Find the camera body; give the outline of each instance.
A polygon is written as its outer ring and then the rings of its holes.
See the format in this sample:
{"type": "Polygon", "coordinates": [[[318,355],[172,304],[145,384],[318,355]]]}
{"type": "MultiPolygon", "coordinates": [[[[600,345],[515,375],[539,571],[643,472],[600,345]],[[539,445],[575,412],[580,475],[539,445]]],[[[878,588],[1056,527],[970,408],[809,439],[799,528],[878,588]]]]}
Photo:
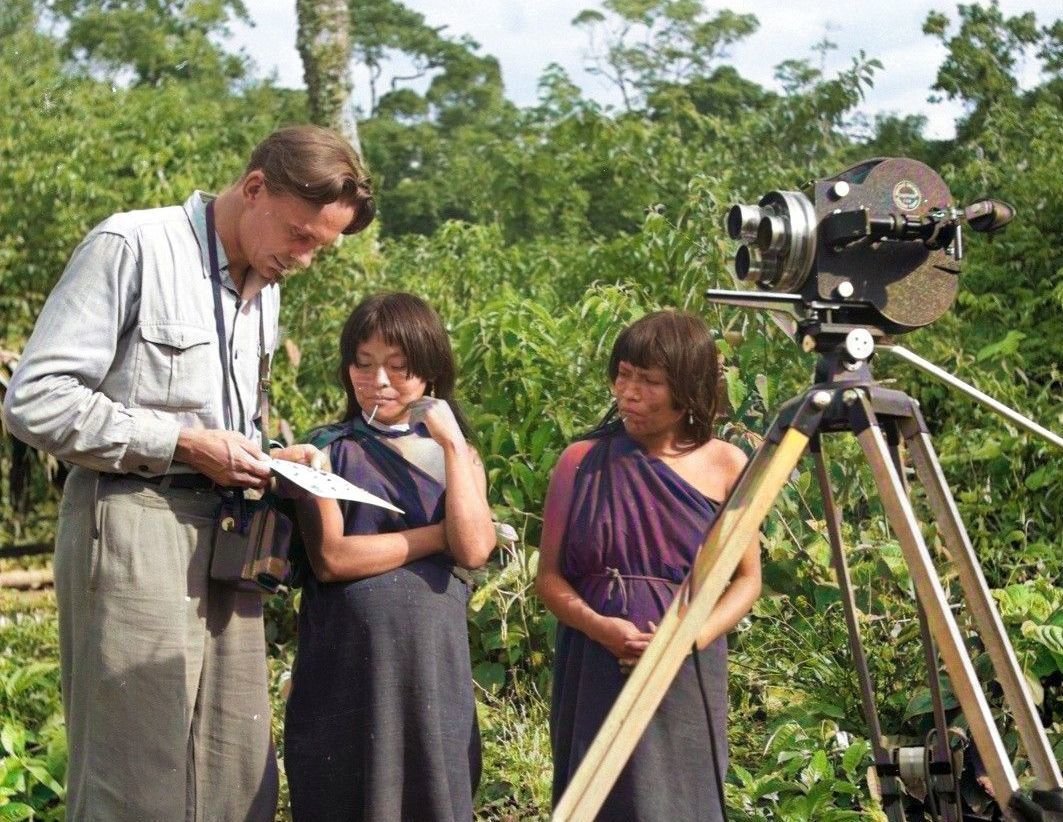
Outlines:
{"type": "Polygon", "coordinates": [[[830,309],[832,322],[853,326],[869,326],[894,335],[933,323],[951,307],[958,291],[961,254],[959,222],[963,214],[955,209],[949,189],[938,173],[919,161],[903,158],[874,158],[855,165],[828,179],[810,181],[803,191],[772,191],[763,196],[757,205],[734,205],[727,214],[728,235],[743,242],[736,256],[736,275],[763,290],[799,295],[803,303],[830,309]]]}

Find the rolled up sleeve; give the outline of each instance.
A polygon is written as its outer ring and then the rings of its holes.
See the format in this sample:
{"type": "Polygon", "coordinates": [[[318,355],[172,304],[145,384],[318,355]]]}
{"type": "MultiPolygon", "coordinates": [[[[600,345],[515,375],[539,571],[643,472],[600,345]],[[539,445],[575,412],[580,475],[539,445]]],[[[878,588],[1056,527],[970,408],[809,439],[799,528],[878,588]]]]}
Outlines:
{"type": "Polygon", "coordinates": [[[141,274],[137,256],[124,236],[97,229],[75,251],[59,283],[48,297],[12,378],[3,406],[5,426],[18,438],[65,461],[99,471],[125,473],[162,474],[170,467],[180,428],[179,423],[146,409],[129,408],[97,390],[114,364],[120,336],[132,326],[138,309],[141,274]]]}

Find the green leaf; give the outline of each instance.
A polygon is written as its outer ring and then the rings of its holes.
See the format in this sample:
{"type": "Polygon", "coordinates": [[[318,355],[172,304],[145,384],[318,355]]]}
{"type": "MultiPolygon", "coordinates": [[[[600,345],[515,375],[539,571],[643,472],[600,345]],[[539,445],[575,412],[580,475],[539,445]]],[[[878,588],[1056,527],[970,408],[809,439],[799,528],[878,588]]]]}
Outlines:
{"type": "Polygon", "coordinates": [[[21,822],[24,820],[32,819],[35,813],[33,808],[21,802],[12,802],[0,806],[0,822],[21,822]]]}
{"type": "Polygon", "coordinates": [[[771,383],[771,379],[765,374],[761,374],[756,375],[755,382],[758,392],[767,408],[772,408],[774,404],[773,399],[773,393],[771,383]]]}
{"type": "Polygon", "coordinates": [[[809,791],[807,797],[807,806],[810,819],[820,819],[824,810],[829,807],[833,794],[833,773],[826,758],[826,754],[822,751],[817,751],[817,755],[823,753],[823,764],[825,769],[818,780],[809,791]]]}
{"type": "Polygon", "coordinates": [[[856,775],[856,770],[861,767],[867,758],[871,746],[868,740],[859,739],[851,743],[842,756],[842,770],[851,778],[856,775]]]}
{"type": "Polygon", "coordinates": [[[1025,339],[1027,335],[1017,330],[1009,330],[1003,339],[983,347],[976,355],[976,361],[980,363],[992,358],[999,356],[1004,356],[1013,354],[1017,352],[1021,342],[1025,339]]]}
{"type": "Polygon", "coordinates": [[[988,438],[978,446],[972,449],[968,453],[968,457],[973,461],[987,461],[1000,457],[1003,452],[1000,442],[994,439],[988,438]]]}
{"type": "Polygon", "coordinates": [[[500,692],[505,682],[505,669],[501,664],[493,662],[482,662],[473,667],[473,677],[476,683],[490,693],[495,694],[500,692]]]}
{"type": "Polygon", "coordinates": [[[1026,621],[1022,626],[1021,630],[1023,636],[1036,642],[1049,650],[1056,663],[1059,670],[1063,673],[1063,626],[1053,625],[1039,625],[1031,621],[1026,621]]]}
{"type": "Polygon", "coordinates": [[[1052,474],[1049,469],[1049,465],[1038,469],[1025,478],[1024,485],[1031,490],[1038,490],[1048,485],[1051,480],[1052,474]]]}
{"type": "Polygon", "coordinates": [[[24,759],[23,763],[26,769],[38,782],[46,787],[59,797],[64,796],[64,789],[46,768],[42,761],[35,759],[24,759]]]}
{"type": "Polygon", "coordinates": [[[813,775],[815,781],[825,780],[833,776],[833,770],[829,762],[826,752],[821,749],[814,753],[808,767],[808,772],[813,775]]]}
{"type": "Polygon", "coordinates": [[[809,716],[820,717],[828,717],[841,720],[846,718],[846,712],[843,707],[833,703],[820,700],[816,700],[806,704],[806,709],[809,716]]]}
{"type": "Polygon", "coordinates": [[[525,510],[525,499],[521,490],[514,486],[510,485],[503,488],[503,497],[507,504],[518,512],[525,510]]]}
{"type": "Polygon", "coordinates": [[[0,730],[0,745],[10,754],[17,756],[22,755],[25,751],[27,733],[23,727],[7,721],[0,730]]]}
{"type": "Polygon", "coordinates": [[[731,766],[731,769],[737,777],[740,783],[745,786],[749,786],[754,782],[754,778],[751,773],[747,769],[736,763],[731,766]]]}
{"type": "Polygon", "coordinates": [[[841,601],[841,593],[838,585],[821,584],[817,584],[813,591],[813,595],[817,610],[821,612],[826,610],[832,604],[841,601]]]}
{"type": "Polygon", "coordinates": [[[1039,679],[1036,675],[1029,671],[1023,671],[1031,697],[1035,705],[1040,706],[1044,704],[1044,689],[1039,679]]]}
{"type": "MultiPolygon", "coordinates": [[[[932,713],[933,709],[932,697],[929,688],[920,688],[908,703],[904,713],[904,719],[907,720],[915,717],[932,713]]],[[[957,707],[959,703],[956,697],[943,688],[942,700],[943,706],[947,710],[957,707]]]]}
{"type": "Polygon", "coordinates": [[[742,378],[738,368],[732,367],[725,368],[725,378],[728,400],[733,410],[738,413],[747,395],[748,390],[742,378]]]}
{"type": "Polygon", "coordinates": [[[805,590],[803,568],[803,564],[792,558],[785,558],[764,563],[762,571],[764,585],[775,593],[792,595],[801,593],[805,590]]]}
{"type": "Polygon", "coordinates": [[[1047,621],[1053,609],[1052,605],[1041,592],[1031,585],[1027,584],[1014,584],[1000,590],[994,590],[993,594],[998,604],[1001,616],[1005,620],[1013,623],[1021,621],[1030,620],[1036,623],[1043,623],[1047,621]]]}

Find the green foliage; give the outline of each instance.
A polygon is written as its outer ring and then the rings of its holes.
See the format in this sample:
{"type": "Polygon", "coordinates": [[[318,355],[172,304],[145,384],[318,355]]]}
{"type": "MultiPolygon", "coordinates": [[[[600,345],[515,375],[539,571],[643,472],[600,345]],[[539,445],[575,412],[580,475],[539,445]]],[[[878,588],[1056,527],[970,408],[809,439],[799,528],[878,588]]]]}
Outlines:
{"type": "Polygon", "coordinates": [[[63,818],[64,781],[66,768],[66,745],[59,695],[56,625],[52,603],[34,606],[0,593],[0,693],[0,820],[59,820],[63,818]]]}
{"type": "Polygon", "coordinates": [[[845,822],[849,820],[884,820],[885,816],[875,803],[861,807],[863,771],[869,763],[870,745],[865,740],[842,734],[834,723],[826,721],[786,721],[773,731],[763,751],[761,765],[755,772],[736,764],[733,768],[735,781],[727,786],[728,818],[749,821],[774,818],[804,822],[845,822]]]}
{"type": "Polygon", "coordinates": [[[607,13],[592,9],[583,10],[573,19],[573,24],[587,29],[590,42],[588,72],[604,78],[619,89],[626,110],[630,111],[664,85],[684,83],[707,74],[710,67],[724,56],[728,47],[755,32],[759,25],[754,14],[741,14],[725,9],[708,19],[703,4],[697,0],[605,0],[602,4],[607,13]]]}
{"type": "Polygon", "coordinates": [[[1013,67],[1023,58],[1025,50],[1041,41],[1035,16],[1031,11],[1007,19],[1001,11],[998,0],[990,0],[989,5],[972,4],[959,6],[960,26],[955,35],[949,36],[949,17],[942,12],[931,11],[923,24],[923,33],[936,37],[948,48],[948,55],[939,69],[934,88],[950,99],[960,99],[974,106],[986,106],[1015,95],[1018,89],[1013,67]]]}
{"type": "Polygon", "coordinates": [[[149,2],[141,0],[49,0],[48,9],[65,26],[63,53],[88,69],[101,68],[114,75],[129,70],[138,85],[157,86],[167,80],[193,80],[215,86],[241,79],[245,74],[246,61],[243,57],[226,53],[210,38],[228,33],[227,24],[231,17],[245,21],[249,19],[242,0],[199,0],[195,2],[149,2]]]}
{"type": "Polygon", "coordinates": [[[504,690],[507,681],[524,683],[523,688],[540,694],[549,692],[549,671],[556,621],[533,595],[534,578],[538,562],[538,552],[534,549],[512,546],[504,550],[501,568],[484,574],[470,600],[470,641],[476,663],[473,669],[474,680],[486,692],[496,696],[504,690]]]}
{"type": "Polygon", "coordinates": [[[220,95],[191,84],[170,84],[161,89],[135,88],[125,90],[64,72],[56,44],[32,31],[22,31],[0,42],[0,88],[9,114],[0,123],[0,189],[20,194],[0,200],[0,313],[3,348],[19,350],[49,289],[57,279],[72,248],[93,225],[115,211],[182,202],[195,187],[216,191],[238,176],[254,143],[274,127],[300,118],[303,100],[267,86],[252,86],[239,95],[220,95]],[[241,128],[219,129],[216,123],[241,123],[241,128]]]}
{"type": "Polygon", "coordinates": [[[552,766],[548,726],[549,702],[534,685],[520,683],[504,696],[498,697],[488,692],[477,693],[477,704],[485,766],[476,802],[478,820],[547,820],[549,816],[552,766]]]}
{"type": "Polygon", "coordinates": [[[1036,704],[1045,705],[1044,680],[1058,681],[1063,673],[1063,590],[1043,578],[1023,584],[1015,584],[994,592],[999,611],[1015,647],[1016,654],[1023,668],[1036,704]]]}
{"type": "Polygon", "coordinates": [[[394,0],[349,0],[352,50],[355,62],[369,70],[370,117],[396,115],[417,119],[430,116],[450,128],[465,123],[471,117],[502,105],[502,85],[498,62],[494,57],[477,55],[478,44],[467,36],[454,40],[443,34],[441,28],[429,25],[423,15],[394,0]],[[388,92],[381,93],[379,89],[389,63],[400,56],[411,64],[408,75],[390,77],[388,92]],[[428,90],[422,96],[403,84],[418,80],[431,74],[428,90]]]}

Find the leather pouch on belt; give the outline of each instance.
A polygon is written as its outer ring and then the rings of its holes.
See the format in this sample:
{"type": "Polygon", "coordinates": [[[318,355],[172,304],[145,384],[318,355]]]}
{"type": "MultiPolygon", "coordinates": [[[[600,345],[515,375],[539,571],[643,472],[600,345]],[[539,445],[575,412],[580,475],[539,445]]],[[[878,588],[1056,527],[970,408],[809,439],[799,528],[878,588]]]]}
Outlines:
{"type": "Polygon", "coordinates": [[[293,526],[290,518],[276,509],[271,495],[267,494],[260,499],[249,499],[237,493],[223,498],[215,523],[210,574],[212,579],[231,584],[242,590],[274,593],[284,586],[290,575],[289,552],[293,526]]]}

